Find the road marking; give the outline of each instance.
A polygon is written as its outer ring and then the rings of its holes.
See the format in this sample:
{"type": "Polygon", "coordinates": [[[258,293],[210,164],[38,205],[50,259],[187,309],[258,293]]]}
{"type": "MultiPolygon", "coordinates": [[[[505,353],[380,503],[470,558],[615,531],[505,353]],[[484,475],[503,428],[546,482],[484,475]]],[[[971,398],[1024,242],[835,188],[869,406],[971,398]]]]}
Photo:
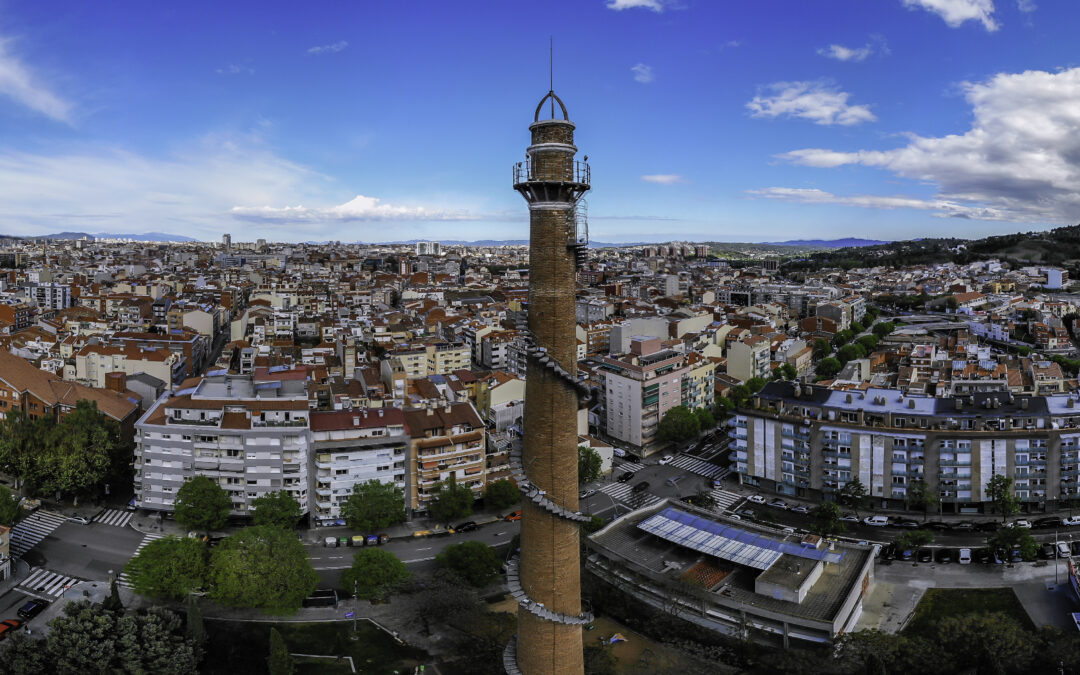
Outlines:
{"type": "Polygon", "coordinates": [[[38,568],[19,584],[16,590],[32,595],[43,595],[48,597],[57,598],[62,594],[65,588],[76,583],[78,579],[42,568],[38,568]]]}
{"type": "Polygon", "coordinates": [[[430,550],[434,547],[423,547],[425,548],[419,548],[415,550],[421,551],[430,550]]]}
{"type": "Polygon", "coordinates": [[[66,521],[66,518],[60,515],[42,511],[38,511],[18,523],[12,530],[10,534],[10,549],[12,557],[20,557],[49,535],[54,530],[66,521]]]}
{"type": "Polygon", "coordinates": [[[95,522],[118,527],[125,527],[134,515],[134,511],[119,510],[113,509],[109,509],[94,517],[92,522],[95,522]]]}

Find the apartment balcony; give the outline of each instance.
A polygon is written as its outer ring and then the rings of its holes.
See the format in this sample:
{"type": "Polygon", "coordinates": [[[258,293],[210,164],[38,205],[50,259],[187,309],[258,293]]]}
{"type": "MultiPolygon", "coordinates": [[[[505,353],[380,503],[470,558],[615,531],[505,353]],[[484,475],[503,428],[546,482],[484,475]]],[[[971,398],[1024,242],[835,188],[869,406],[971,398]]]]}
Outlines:
{"type": "Polygon", "coordinates": [[[218,470],[220,463],[220,459],[216,457],[196,457],[193,461],[194,468],[198,470],[218,470]]]}
{"type": "Polygon", "coordinates": [[[971,467],[971,460],[939,460],[938,465],[944,467],[971,467]]]}
{"type": "Polygon", "coordinates": [[[225,471],[243,471],[245,466],[245,460],[242,458],[220,458],[219,463],[219,469],[225,471]]]}
{"type": "Polygon", "coordinates": [[[1069,479],[1076,479],[1080,474],[1080,468],[1073,468],[1071,469],[1063,470],[1059,473],[1062,480],[1069,479]]]}
{"type": "Polygon", "coordinates": [[[800,476],[808,478],[811,476],[811,470],[807,467],[802,467],[796,466],[793,471],[796,476],[800,476]]]}
{"type": "Polygon", "coordinates": [[[297,420],[265,420],[252,420],[251,425],[253,428],[258,427],[306,427],[308,423],[306,419],[299,419],[297,420]]]}
{"type": "Polygon", "coordinates": [[[848,452],[841,452],[833,450],[823,450],[821,453],[823,457],[835,458],[842,459],[851,459],[852,455],[848,452]]]}
{"type": "Polygon", "coordinates": [[[1014,463],[1015,466],[1044,466],[1047,464],[1047,460],[1045,459],[1038,459],[1016,460],[1014,463]]]}

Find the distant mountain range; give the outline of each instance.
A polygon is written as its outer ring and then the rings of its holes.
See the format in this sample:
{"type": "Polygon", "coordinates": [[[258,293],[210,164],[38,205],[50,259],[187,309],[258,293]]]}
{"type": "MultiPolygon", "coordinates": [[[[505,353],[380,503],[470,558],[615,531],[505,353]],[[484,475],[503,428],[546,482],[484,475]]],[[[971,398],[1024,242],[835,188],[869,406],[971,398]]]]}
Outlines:
{"type": "Polygon", "coordinates": [[[0,237],[15,239],[46,240],[44,239],[74,240],[88,236],[97,239],[130,239],[135,241],[156,242],[188,242],[199,241],[194,238],[181,235],[153,232],[136,234],[116,233],[61,232],[61,233],[34,236],[0,235],[0,237]]]}
{"type": "Polygon", "coordinates": [[[864,239],[858,238],[842,238],[831,240],[790,240],[779,242],[761,242],[766,245],[785,246],[807,248],[811,247],[816,248],[850,248],[881,245],[891,243],[890,241],[864,239]]]}

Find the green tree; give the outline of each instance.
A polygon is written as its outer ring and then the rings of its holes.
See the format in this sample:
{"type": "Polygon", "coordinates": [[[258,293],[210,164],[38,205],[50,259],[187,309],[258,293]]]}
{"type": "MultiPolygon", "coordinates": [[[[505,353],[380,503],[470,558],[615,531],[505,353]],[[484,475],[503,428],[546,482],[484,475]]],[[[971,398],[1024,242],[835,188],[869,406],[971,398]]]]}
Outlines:
{"type": "Polygon", "coordinates": [[[609,644],[603,642],[599,643],[593,643],[589,642],[584,647],[584,654],[585,672],[591,675],[616,675],[618,663],[609,644]]]}
{"type": "Polygon", "coordinates": [[[198,602],[197,597],[190,593],[186,599],[186,611],[185,634],[193,649],[197,661],[201,662],[204,655],[208,636],[198,602]]]}
{"type": "Polygon", "coordinates": [[[814,522],[811,526],[811,531],[822,536],[830,536],[842,533],[846,530],[845,523],[840,520],[840,512],[839,508],[835,502],[824,501],[820,503],[811,510],[810,514],[814,522]]]}
{"type": "Polygon", "coordinates": [[[858,321],[852,321],[850,325],[850,330],[855,334],[862,333],[865,329],[864,325],[858,321]]]}
{"type": "Polygon", "coordinates": [[[24,495],[34,494],[34,484],[39,473],[39,459],[42,440],[50,435],[51,420],[45,417],[32,419],[21,410],[11,410],[4,416],[0,416],[0,470],[15,477],[24,495]]]}
{"type": "Polygon", "coordinates": [[[707,408],[702,407],[694,410],[694,413],[698,420],[699,424],[699,433],[705,431],[712,429],[716,426],[716,420],[711,411],[707,408]]]}
{"type": "Polygon", "coordinates": [[[471,515],[474,499],[472,490],[468,487],[457,484],[455,474],[451,473],[447,481],[439,483],[435,494],[428,506],[428,515],[438,522],[449,523],[471,515]]]}
{"type": "Polygon", "coordinates": [[[354,485],[353,492],[342,507],[341,511],[349,527],[363,531],[372,531],[405,522],[405,499],[403,490],[392,483],[383,483],[375,479],[354,485]]]}
{"type": "Polygon", "coordinates": [[[59,492],[74,495],[75,499],[92,491],[109,473],[112,467],[115,448],[118,441],[118,430],[116,424],[98,411],[96,403],[82,400],[76,404],[76,408],[62,419],[44,439],[39,458],[38,478],[40,490],[45,493],[59,492]]]}
{"type": "Polygon", "coordinates": [[[293,675],[296,669],[292,657],[284,640],[277,628],[271,627],[270,631],[268,665],[268,669],[269,675],[293,675]]]}
{"type": "Polygon", "coordinates": [[[847,501],[855,511],[857,516],[860,507],[868,493],[866,486],[856,477],[844,484],[840,492],[841,497],[847,501]]]}
{"type": "Polygon", "coordinates": [[[678,405],[668,410],[658,425],[658,436],[662,441],[681,442],[694,438],[698,435],[700,428],[700,423],[697,417],[690,408],[684,405],[678,405]]]}
{"type": "Polygon", "coordinates": [[[787,380],[789,381],[794,380],[799,376],[793,365],[787,363],[783,363],[774,370],[774,379],[787,380]]]}
{"type": "Polygon", "coordinates": [[[920,549],[933,543],[934,537],[930,531],[926,530],[910,530],[902,534],[897,538],[896,543],[897,547],[901,549],[914,549],[917,556],[920,549]]]}
{"type": "Polygon", "coordinates": [[[134,590],[141,595],[154,598],[179,600],[192,591],[201,589],[205,585],[208,571],[205,544],[196,539],[168,536],[150,542],[140,550],[136,556],[130,560],[125,568],[134,590]]]}
{"type": "Polygon", "coordinates": [[[174,509],[175,520],[187,529],[202,531],[211,531],[219,529],[225,525],[232,507],[232,502],[227,492],[214,480],[206,476],[196,475],[186,481],[177,492],[174,509]]]}
{"type": "Polygon", "coordinates": [[[991,548],[1000,548],[1010,552],[1015,548],[1019,549],[1023,558],[1029,560],[1035,559],[1037,555],[1038,545],[1027,528],[1015,527],[1001,527],[986,541],[991,548]]]}
{"type": "Polygon", "coordinates": [[[814,340],[812,356],[816,361],[832,354],[832,347],[828,340],[821,338],[814,340]]]}
{"type": "Polygon", "coordinates": [[[925,521],[929,511],[937,507],[939,503],[939,498],[937,494],[929,488],[925,481],[921,478],[915,478],[908,484],[907,491],[907,501],[910,508],[919,509],[923,511],[925,521]]]}
{"type": "Polygon", "coordinates": [[[767,383],[765,379],[758,377],[752,377],[745,382],[745,383],[751,394],[755,394],[762,390],[767,383]]]}
{"type": "Polygon", "coordinates": [[[872,353],[879,343],[879,338],[874,335],[870,334],[859,337],[855,342],[860,345],[865,349],[867,353],[872,353]]]}
{"type": "Polygon", "coordinates": [[[436,562],[439,566],[453,571],[469,584],[477,588],[485,586],[493,580],[500,572],[502,561],[495,549],[479,541],[468,541],[448,546],[436,556],[436,562]]]}
{"type": "Polygon", "coordinates": [[[269,613],[290,614],[295,612],[316,587],[319,578],[312,566],[302,544],[293,533],[269,526],[252,526],[225,538],[214,551],[211,558],[210,585],[210,597],[223,604],[236,607],[260,608],[269,613]]]}
{"type": "Polygon", "coordinates": [[[895,324],[891,322],[881,322],[874,325],[872,331],[874,335],[881,339],[890,334],[895,330],[895,324]]]}
{"type": "Polygon", "coordinates": [[[1017,673],[1032,672],[1027,668],[1035,655],[1035,642],[1032,635],[1013,619],[1000,611],[983,614],[976,613],[942,619],[937,628],[937,636],[944,652],[950,656],[950,660],[966,672],[987,673],[1017,673]]]}
{"type": "Polygon", "coordinates": [[[19,500],[6,486],[0,485],[0,525],[13,526],[19,513],[19,500]]]}
{"type": "Polygon", "coordinates": [[[485,507],[501,510],[511,505],[519,503],[521,499],[521,492],[510,480],[502,479],[488,484],[485,489],[484,498],[485,507]]]}
{"type": "Polygon", "coordinates": [[[818,365],[816,371],[818,375],[827,379],[835,376],[841,370],[842,366],[841,361],[834,357],[828,357],[821,360],[818,365]]]}
{"type": "Polygon", "coordinates": [[[599,478],[602,466],[602,459],[596,451],[587,446],[578,445],[578,478],[579,484],[583,484],[593,482],[599,478]]]}
{"type": "Polygon", "coordinates": [[[255,525],[267,525],[289,529],[294,529],[301,516],[301,506],[293,496],[284,490],[266,493],[252,501],[254,512],[253,521],[255,525]]]}
{"type": "Polygon", "coordinates": [[[860,358],[858,354],[859,345],[855,344],[847,344],[840,348],[837,353],[837,357],[841,364],[846,364],[850,361],[860,358]]]}
{"type": "Polygon", "coordinates": [[[718,505],[716,500],[710,491],[702,490],[688,498],[690,503],[700,508],[711,510],[715,510],[718,505]]]}
{"type": "Polygon", "coordinates": [[[728,395],[731,401],[734,403],[735,407],[743,407],[751,396],[751,392],[747,386],[743,384],[732,386],[728,395]]]}
{"type": "MultiPolygon", "coordinates": [[[[592,515],[590,521],[582,523],[581,527],[584,534],[587,535],[593,534],[603,528],[606,524],[605,520],[600,516],[596,515],[592,515]]],[[[518,547],[511,547],[515,549],[518,547]]]]}
{"type": "Polygon", "coordinates": [[[955,296],[949,295],[945,300],[945,306],[950,310],[954,311],[959,307],[959,303],[955,296]]]}
{"type": "Polygon", "coordinates": [[[377,548],[364,548],[354,554],[352,566],[342,572],[342,586],[349,592],[355,591],[359,598],[371,600],[381,600],[409,581],[412,576],[402,561],[391,552],[377,548]]]}
{"type": "Polygon", "coordinates": [[[1013,491],[1013,480],[1001,474],[994,474],[986,484],[986,495],[990,497],[992,508],[1002,514],[1002,522],[1019,511],[1019,502],[1013,491]]]}

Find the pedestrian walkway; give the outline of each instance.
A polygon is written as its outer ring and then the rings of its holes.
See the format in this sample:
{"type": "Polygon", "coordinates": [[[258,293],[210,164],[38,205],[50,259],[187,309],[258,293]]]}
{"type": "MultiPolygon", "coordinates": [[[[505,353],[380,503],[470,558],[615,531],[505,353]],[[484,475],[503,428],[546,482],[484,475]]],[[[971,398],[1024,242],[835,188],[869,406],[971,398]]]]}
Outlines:
{"type": "MultiPolygon", "coordinates": [[[[132,556],[133,558],[138,555],[142,548],[143,548],[153,541],[162,538],[167,535],[157,534],[146,534],[143,538],[139,545],[135,550],[132,556]]],[[[133,585],[131,584],[126,571],[122,571],[117,578],[117,584],[129,588],[133,588],[133,585]]]]}
{"type": "Polygon", "coordinates": [[[645,466],[639,463],[621,460],[616,459],[614,465],[614,471],[624,472],[627,471],[637,472],[646,468],[645,466]]]}
{"type": "Polygon", "coordinates": [[[93,518],[93,522],[119,527],[125,527],[134,515],[133,511],[113,509],[108,509],[93,518]]]}
{"type": "Polygon", "coordinates": [[[54,599],[60,597],[66,589],[81,580],[75,577],[68,576],[43,568],[37,568],[24,580],[16,587],[17,591],[36,596],[54,599]]]}
{"type": "Polygon", "coordinates": [[[48,536],[54,530],[67,520],[64,516],[48,512],[38,511],[17,524],[12,530],[10,538],[10,549],[12,557],[21,557],[28,551],[48,536]]]}
{"type": "Polygon", "coordinates": [[[686,470],[704,477],[714,479],[722,479],[731,473],[731,468],[717,465],[687,454],[683,453],[670,462],[670,466],[686,470]]]}
{"type": "Polygon", "coordinates": [[[613,499],[635,509],[651,506],[660,502],[663,499],[644,491],[638,493],[634,493],[631,486],[626,483],[609,483],[599,488],[599,491],[608,495],[613,499]]]}

